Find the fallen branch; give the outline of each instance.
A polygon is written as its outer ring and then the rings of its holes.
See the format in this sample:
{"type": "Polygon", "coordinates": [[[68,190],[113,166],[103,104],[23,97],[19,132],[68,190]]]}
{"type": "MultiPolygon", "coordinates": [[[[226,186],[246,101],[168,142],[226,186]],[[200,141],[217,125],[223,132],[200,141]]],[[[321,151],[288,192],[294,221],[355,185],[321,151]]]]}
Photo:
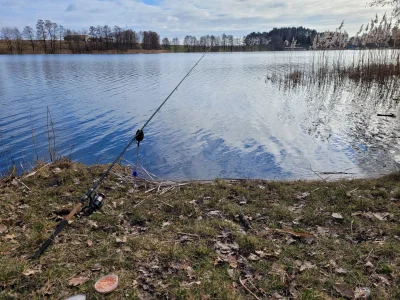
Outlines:
{"type": "Polygon", "coordinates": [[[241,279],[241,277],[239,277],[239,281],[240,283],[247,292],[252,295],[255,299],[260,300],[261,300],[258,296],[253,293],[244,283],[241,279]]]}

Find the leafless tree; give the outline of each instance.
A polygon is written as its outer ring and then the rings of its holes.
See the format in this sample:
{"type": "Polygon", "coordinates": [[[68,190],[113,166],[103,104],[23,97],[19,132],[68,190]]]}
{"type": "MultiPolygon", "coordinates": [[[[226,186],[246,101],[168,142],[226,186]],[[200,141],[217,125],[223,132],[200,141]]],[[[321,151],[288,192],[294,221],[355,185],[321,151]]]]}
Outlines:
{"type": "Polygon", "coordinates": [[[174,38],[173,38],[172,42],[175,53],[176,52],[178,51],[179,41],[180,40],[176,37],[174,38]]]}
{"type": "Polygon", "coordinates": [[[63,40],[65,35],[65,31],[63,27],[63,26],[60,25],[58,29],[59,39],[59,50],[61,54],[62,48],[62,40],[63,40]]]}
{"type": "Polygon", "coordinates": [[[43,45],[44,52],[47,53],[46,38],[47,40],[48,34],[47,30],[45,24],[46,23],[42,20],[40,18],[37,22],[36,27],[36,33],[37,39],[41,41],[43,45]]]}
{"type": "Polygon", "coordinates": [[[162,48],[165,50],[169,50],[170,48],[170,42],[168,38],[163,38],[162,43],[162,48]]]}
{"type": "Polygon", "coordinates": [[[13,53],[13,48],[14,50],[13,43],[13,28],[9,27],[2,27],[0,31],[0,38],[4,40],[5,41],[7,46],[7,50],[11,53],[13,53]]]}
{"type": "Polygon", "coordinates": [[[26,26],[23,31],[23,35],[25,38],[25,39],[29,40],[31,44],[33,54],[35,51],[35,45],[34,41],[35,33],[33,28],[29,26],[26,26]]]}
{"type": "Polygon", "coordinates": [[[17,51],[18,54],[22,54],[23,53],[23,49],[22,34],[19,29],[15,27],[15,28],[12,29],[12,38],[15,44],[17,51]]]}

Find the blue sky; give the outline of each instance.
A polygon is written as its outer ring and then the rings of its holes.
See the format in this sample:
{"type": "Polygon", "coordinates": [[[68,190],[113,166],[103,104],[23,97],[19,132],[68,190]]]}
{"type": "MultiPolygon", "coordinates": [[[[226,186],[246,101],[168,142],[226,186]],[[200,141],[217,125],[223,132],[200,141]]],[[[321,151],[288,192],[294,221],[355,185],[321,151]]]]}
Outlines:
{"type": "Polygon", "coordinates": [[[303,26],[315,29],[319,31],[334,30],[345,20],[345,29],[351,34],[355,34],[361,25],[369,21],[377,12],[380,16],[385,12],[385,8],[369,7],[365,1],[355,0],[331,0],[327,1],[313,0],[197,0],[190,1],[186,0],[34,0],[0,0],[0,28],[6,26],[15,26],[21,29],[27,25],[35,27],[37,19],[50,20],[70,29],[79,30],[86,29],[90,26],[104,25],[126,27],[136,30],[153,30],[157,32],[163,37],[177,37],[182,39],[187,34],[199,36],[206,34],[232,34],[236,36],[242,36],[254,31],[268,31],[274,27],[289,26],[303,26]]]}

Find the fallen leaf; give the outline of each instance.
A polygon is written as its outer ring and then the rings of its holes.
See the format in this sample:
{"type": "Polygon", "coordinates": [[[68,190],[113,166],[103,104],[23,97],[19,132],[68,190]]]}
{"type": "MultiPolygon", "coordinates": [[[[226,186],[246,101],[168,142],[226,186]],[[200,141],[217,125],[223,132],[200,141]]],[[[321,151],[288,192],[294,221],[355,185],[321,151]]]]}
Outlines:
{"type": "Polygon", "coordinates": [[[216,210],[212,211],[211,211],[206,214],[209,216],[219,216],[220,215],[220,211],[216,210]]]}
{"type": "Polygon", "coordinates": [[[121,237],[123,238],[117,237],[116,238],[116,242],[119,243],[126,243],[127,241],[127,237],[125,236],[121,237]]]}
{"type": "Polygon", "coordinates": [[[52,171],[54,174],[58,174],[62,172],[63,171],[59,168],[57,167],[52,170],[52,171]]]}
{"type": "Polygon", "coordinates": [[[7,231],[8,227],[2,224],[0,224],[0,234],[1,234],[7,231]]]}
{"type": "Polygon", "coordinates": [[[93,245],[93,244],[92,240],[88,240],[87,243],[88,247],[92,247],[93,245]]]}
{"type": "Polygon", "coordinates": [[[228,257],[228,261],[230,266],[235,269],[238,267],[238,263],[236,257],[232,255],[229,255],[228,257]]]}
{"type": "Polygon", "coordinates": [[[163,222],[162,226],[163,228],[170,225],[170,222],[163,222]]]}
{"type": "Polygon", "coordinates": [[[388,279],[385,275],[375,274],[371,276],[378,281],[379,281],[384,284],[389,285],[390,285],[390,283],[388,279]]]}
{"type": "Polygon", "coordinates": [[[90,220],[88,220],[88,224],[92,227],[94,228],[98,228],[97,222],[90,220]]]}
{"type": "Polygon", "coordinates": [[[304,193],[297,194],[296,197],[297,199],[302,200],[308,197],[310,194],[309,192],[302,192],[304,193]]]}
{"type": "Polygon", "coordinates": [[[342,215],[339,213],[332,213],[332,215],[331,216],[336,219],[340,220],[343,219],[342,215]]]}
{"type": "Polygon", "coordinates": [[[313,264],[307,261],[306,261],[302,263],[300,267],[300,272],[302,272],[307,269],[311,269],[316,268],[316,265],[313,264]]]}
{"type": "Polygon", "coordinates": [[[42,295],[51,295],[52,293],[52,291],[50,291],[53,285],[50,281],[49,279],[47,282],[39,291],[42,295]]]}
{"type": "Polygon", "coordinates": [[[276,292],[268,299],[272,300],[276,300],[283,299],[283,297],[279,294],[276,292]]]}
{"type": "Polygon", "coordinates": [[[359,287],[355,289],[354,294],[354,298],[356,299],[360,299],[365,300],[369,298],[371,293],[370,289],[366,287],[359,287]]]}
{"type": "Polygon", "coordinates": [[[338,283],[333,285],[334,289],[342,296],[350,299],[354,298],[354,292],[345,284],[340,284],[338,283]]]}
{"type": "Polygon", "coordinates": [[[6,240],[11,240],[15,239],[16,235],[14,234],[8,234],[6,235],[1,239],[6,240]]]}
{"type": "Polygon", "coordinates": [[[69,280],[68,285],[71,286],[78,286],[88,281],[89,279],[88,277],[82,276],[77,276],[79,277],[75,277],[69,280]]]}
{"type": "Polygon", "coordinates": [[[335,269],[335,272],[339,274],[346,274],[348,271],[346,269],[342,268],[339,268],[335,269]]]}
{"type": "Polygon", "coordinates": [[[252,261],[257,261],[261,259],[257,256],[257,255],[252,253],[252,255],[251,253],[248,257],[248,259],[252,261]]]}
{"type": "Polygon", "coordinates": [[[36,273],[40,273],[42,272],[41,267],[41,265],[38,266],[33,269],[29,269],[25,270],[22,274],[26,276],[30,276],[36,274],[36,273]]]}
{"type": "Polygon", "coordinates": [[[91,271],[95,272],[96,271],[100,271],[102,268],[102,266],[98,263],[96,263],[91,269],[91,271]]]}
{"type": "Polygon", "coordinates": [[[377,219],[381,221],[383,221],[387,220],[387,217],[391,217],[391,214],[389,213],[373,213],[372,215],[377,219]]]}
{"type": "Polygon", "coordinates": [[[365,264],[365,267],[370,268],[374,268],[374,266],[370,261],[366,261],[368,262],[365,264]]]}
{"type": "Polygon", "coordinates": [[[233,269],[228,269],[227,272],[231,279],[234,279],[235,278],[235,274],[233,269]]]}

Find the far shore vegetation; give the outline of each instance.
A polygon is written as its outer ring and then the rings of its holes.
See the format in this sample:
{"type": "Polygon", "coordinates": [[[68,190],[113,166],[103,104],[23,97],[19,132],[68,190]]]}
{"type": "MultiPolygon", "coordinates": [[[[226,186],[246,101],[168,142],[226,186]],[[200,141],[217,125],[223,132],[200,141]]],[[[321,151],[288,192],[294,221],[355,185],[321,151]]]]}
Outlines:
{"type": "MultiPolygon", "coordinates": [[[[400,44],[400,34],[399,23],[394,9],[394,19],[385,15],[380,18],[376,15],[369,23],[363,24],[355,36],[350,37],[348,33],[343,29],[343,23],[333,31],[317,32],[316,30],[302,27],[290,27],[274,28],[267,32],[252,32],[245,36],[239,37],[224,33],[220,36],[214,35],[206,35],[199,37],[188,35],[182,40],[177,37],[170,38],[166,37],[161,38],[156,31],[137,31],[130,29],[124,29],[118,26],[91,26],[87,29],[79,31],[67,29],[61,25],[49,20],[38,20],[34,28],[26,25],[22,30],[16,27],[4,27],[0,29],[0,54],[73,54],[82,53],[86,54],[109,53],[149,53],[172,52],[197,52],[201,51],[222,52],[255,51],[276,51],[329,50],[352,49],[375,49],[398,48],[400,44]]],[[[386,1],[377,1],[379,5],[386,1]]]]}

